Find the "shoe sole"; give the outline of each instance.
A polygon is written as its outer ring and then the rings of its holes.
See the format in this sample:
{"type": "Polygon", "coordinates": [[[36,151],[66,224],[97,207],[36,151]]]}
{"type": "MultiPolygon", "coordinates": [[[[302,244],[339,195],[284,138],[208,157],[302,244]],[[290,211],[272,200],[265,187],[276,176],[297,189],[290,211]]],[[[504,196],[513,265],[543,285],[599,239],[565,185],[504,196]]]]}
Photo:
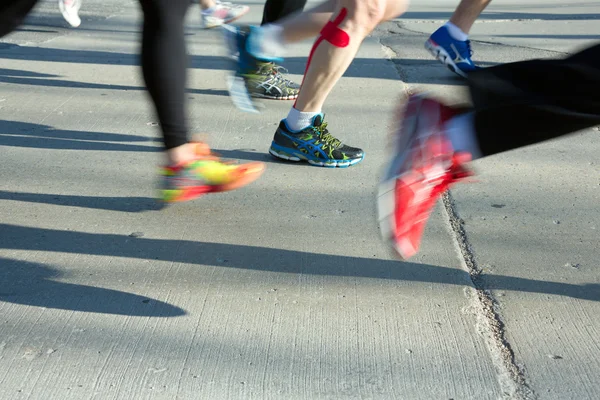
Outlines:
{"type": "Polygon", "coordinates": [[[233,103],[241,111],[255,114],[260,113],[260,109],[265,107],[261,107],[252,100],[252,96],[247,89],[244,78],[242,77],[233,75],[227,78],[227,84],[228,92],[233,103]]]}
{"type": "Polygon", "coordinates": [[[364,154],[359,158],[348,160],[332,160],[325,162],[308,158],[304,153],[297,152],[293,151],[291,152],[287,149],[277,149],[273,148],[273,143],[270,149],[269,148],[269,153],[276,158],[286,160],[286,161],[297,162],[305,161],[314,166],[317,166],[329,168],[347,168],[360,162],[364,159],[364,154]]]}
{"type": "Polygon", "coordinates": [[[298,98],[298,95],[290,96],[278,96],[280,97],[274,96],[270,96],[259,94],[251,94],[252,97],[264,99],[275,100],[294,100],[298,98]]]}
{"type": "Polygon", "coordinates": [[[159,200],[165,203],[176,203],[188,201],[193,200],[209,192],[210,192],[210,187],[205,185],[203,186],[190,187],[185,189],[161,190],[161,195],[159,200]]]}
{"type": "Polygon", "coordinates": [[[432,127],[422,125],[419,112],[427,98],[423,95],[412,95],[406,104],[401,106],[401,114],[402,122],[399,129],[395,134],[394,156],[390,163],[378,188],[377,209],[381,237],[393,247],[402,260],[406,260],[416,253],[416,250],[410,241],[404,238],[396,238],[396,220],[395,216],[396,208],[396,199],[395,192],[398,179],[402,177],[403,173],[398,174],[399,169],[406,161],[412,147],[413,143],[422,133],[432,127]],[[405,117],[410,112],[410,118],[405,117]]]}
{"type": "Polygon", "coordinates": [[[468,77],[463,71],[458,68],[446,50],[433,41],[434,40],[429,39],[425,44],[425,48],[438,60],[443,64],[451,71],[455,73],[464,78],[468,77]]]}

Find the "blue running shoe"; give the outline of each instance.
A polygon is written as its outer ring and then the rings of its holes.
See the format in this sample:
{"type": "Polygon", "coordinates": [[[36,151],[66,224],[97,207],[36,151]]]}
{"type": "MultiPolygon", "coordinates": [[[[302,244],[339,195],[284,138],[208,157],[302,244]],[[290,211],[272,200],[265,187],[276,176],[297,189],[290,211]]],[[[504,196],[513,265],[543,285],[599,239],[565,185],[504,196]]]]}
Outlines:
{"type": "Polygon", "coordinates": [[[229,79],[228,85],[229,93],[234,104],[242,111],[257,113],[262,106],[253,99],[258,98],[285,100],[292,100],[297,99],[300,85],[284,78],[279,71],[280,67],[275,65],[274,61],[281,61],[281,58],[273,58],[260,54],[259,46],[261,39],[262,32],[260,27],[250,26],[240,27],[224,26],[226,40],[230,58],[235,61],[234,73],[229,79]]]}
{"type": "Polygon", "coordinates": [[[332,135],[327,129],[327,123],[323,122],[323,115],[319,114],[313,118],[312,125],[300,131],[296,132],[291,131],[288,127],[285,120],[281,121],[269,150],[270,154],[278,158],[290,161],[306,161],[312,165],[332,168],[337,167],[348,167],[362,161],[364,157],[364,151],[358,148],[354,148],[346,145],[332,135]]]}
{"type": "Polygon", "coordinates": [[[472,52],[469,40],[461,41],[454,39],[450,34],[446,26],[442,26],[432,34],[425,44],[425,48],[437,59],[449,68],[453,72],[465,78],[469,73],[479,68],[471,61],[472,52]]]}

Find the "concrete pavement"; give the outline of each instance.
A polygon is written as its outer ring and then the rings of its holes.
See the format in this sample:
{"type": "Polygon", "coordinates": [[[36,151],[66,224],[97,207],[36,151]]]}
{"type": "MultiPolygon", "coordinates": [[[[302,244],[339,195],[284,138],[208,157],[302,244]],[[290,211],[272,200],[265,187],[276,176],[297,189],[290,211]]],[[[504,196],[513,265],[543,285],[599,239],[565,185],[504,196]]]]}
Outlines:
{"type": "MultiPolygon", "coordinates": [[[[600,397],[600,280],[598,272],[600,176],[598,131],[590,130],[569,138],[476,162],[481,182],[457,187],[434,211],[419,255],[409,262],[397,262],[379,239],[374,210],[374,195],[386,148],[385,138],[398,94],[424,88],[454,99],[464,98],[461,81],[431,59],[422,46],[428,34],[449,15],[455,4],[449,1],[419,2],[401,19],[383,25],[364,44],[357,59],[332,94],[326,110],[332,132],[351,145],[362,146],[368,154],[363,163],[343,171],[276,162],[266,154],[275,126],[292,104],[272,101],[260,116],[242,114],[232,106],[224,87],[226,68],[219,31],[199,31],[198,9],[191,10],[187,34],[192,67],[188,84],[192,132],[210,132],[212,146],[225,157],[268,162],[266,176],[245,189],[159,210],[153,198],[157,164],[162,162],[155,117],[143,89],[137,58],[140,17],[137,2],[84,2],[82,28],[67,29],[53,2],[43,2],[21,30],[0,42],[0,221],[0,399],[496,399],[500,398],[593,399],[600,397]]],[[[493,5],[473,30],[475,58],[486,65],[536,57],[560,56],[597,38],[594,28],[600,9],[593,3],[503,1],[493,5]]],[[[310,42],[291,47],[286,66],[299,81],[310,42]]],[[[247,1],[253,9],[244,22],[259,22],[263,2],[247,1]]]]}

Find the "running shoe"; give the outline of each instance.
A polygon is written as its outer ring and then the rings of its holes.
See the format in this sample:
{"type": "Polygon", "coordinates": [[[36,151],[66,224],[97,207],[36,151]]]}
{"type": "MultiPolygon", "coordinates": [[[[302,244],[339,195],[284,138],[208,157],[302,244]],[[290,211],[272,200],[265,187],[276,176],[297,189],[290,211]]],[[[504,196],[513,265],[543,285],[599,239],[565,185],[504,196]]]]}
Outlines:
{"type": "Polygon", "coordinates": [[[59,9],[63,16],[66,21],[73,27],[77,27],[81,25],[81,20],[78,13],[81,7],[81,0],[58,0],[59,9]]]}
{"type": "Polygon", "coordinates": [[[391,242],[394,248],[402,259],[408,259],[418,251],[425,226],[437,199],[452,185],[472,175],[471,171],[466,167],[471,158],[471,154],[455,152],[444,130],[444,123],[457,112],[435,100],[412,94],[405,106],[400,108],[400,112],[403,116],[400,127],[394,138],[394,153],[379,187],[378,204],[378,214],[382,238],[391,242]]]}
{"type": "Polygon", "coordinates": [[[447,27],[442,26],[432,34],[425,44],[425,48],[437,59],[446,66],[453,72],[465,78],[468,74],[478,68],[471,59],[472,54],[473,54],[469,40],[461,41],[454,39],[450,34],[447,27]]]}
{"type": "Polygon", "coordinates": [[[230,23],[238,19],[249,12],[249,7],[245,5],[240,5],[224,2],[216,1],[216,5],[209,10],[202,10],[201,15],[201,27],[204,29],[214,28],[226,24],[230,23]]]}
{"type": "Polygon", "coordinates": [[[327,130],[327,124],[323,120],[323,116],[319,114],[313,118],[312,125],[298,132],[294,132],[289,129],[285,120],[282,120],[274,136],[271,146],[269,150],[270,154],[278,158],[290,161],[306,161],[312,165],[326,167],[348,167],[362,161],[364,157],[364,153],[362,149],[350,147],[344,144],[327,130]]]}
{"type": "MultiPolygon", "coordinates": [[[[257,73],[263,71],[266,64],[282,61],[282,58],[272,58],[258,55],[256,51],[252,52],[250,48],[253,41],[260,40],[260,28],[255,26],[235,27],[226,25],[224,30],[225,34],[225,38],[230,58],[235,59],[235,73],[229,78],[228,87],[229,93],[234,105],[243,111],[254,113],[258,113],[261,105],[253,99],[277,92],[276,88],[281,86],[280,80],[274,77],[265,85],[265,75],[257,73]]],[[[282,97],[291,95],[286,86],[286,92],[281,94],[282,97]]]]}
{"type": "Polygon", "coordinates": [[[282,75],[281,70],[286,70],[272,62],[259,62],[257,70],[253,73],[246,75],[246,83],[247,87],[251,88],[250,94],[252,97],[279,100],[293,100],[297,98],[300,90],[300,85],[286,78],[282,75]]]}
{"type": "Polygon", "coordinates": [[[194,199],[204,194],[228,191],[240,188],[258,179],[265,169],[264,163],[254,162],[242,164],[232,164],[223,162],[215,155],[211,153],[207,145],[199,143],[196,149],[197,159],[181,165],[162,167],[162,180],[160,192],[161,199],[165,202],[180,202],[194,199]]]}

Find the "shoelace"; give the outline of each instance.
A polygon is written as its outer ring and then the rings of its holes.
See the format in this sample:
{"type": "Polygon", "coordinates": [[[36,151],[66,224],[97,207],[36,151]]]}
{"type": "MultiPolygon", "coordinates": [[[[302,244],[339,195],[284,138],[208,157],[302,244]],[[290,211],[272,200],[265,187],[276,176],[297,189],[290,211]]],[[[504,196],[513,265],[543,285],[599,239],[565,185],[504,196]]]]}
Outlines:
{"type": "Polygon", "coordinates": [[[291,80],[285,78],[281,72],[287,73],[288,71],[287,69],[281,66],[276,65],[273,63],[265,63],[259,67],[258,73],[260,74],[264,73],[272,75],[275,82],[280,82],[289,85],[293,83],[291,80]]]}
{"type": "Polygon", "coordinates": [[[279,72],[280,69],[284,69],[283,67],[277,66],[271,63],[267,63],[260,66],[257,72],[258,75],[265,75],[269,77],[263,81],[258,83],[255,87],[262,87],[269,92],[276,86],[282,92],[286,89],[292,89],[288,87],[292,82],[284,78],[279,72]],[[286,86],[284,87],[280,86],[281,82],[286,86]]]}
{"type": "Polygon", "coordinates": [[[275,67],[273,63],[261,63],[256,73],[259,75],[268,74],[274,74],[272,75],[276,74],[272,71],[275,67]]]}
{"type": "Polygon", "coordinates": [[[271,75],[269,78],[263,81],[258,83],[256,86],[257,88],[260,87],[264,88],[267,92],[270,92],[272,88],[277,87],[277,84],[281,81],[275,76],[271,75]]]}
{"type": "Polygon", "coordinates": [[[342,143],[339,139],[335,138],[327,129],[327,122],[322,122],[320,126],[313,126],[313,130],[317,132],[319,136],[321,141],[326,145],[334,149],[338,148],[342,143]]]}
{"type": "Polygon", "coordinates": [[[277,78],[279,80],[289,86],[290,85],[295,83],[284,77],[281,71],[283,71],[283,73],[288,73],[287,69],[281,66],[273,65],[272,72],[277,78]]]}

